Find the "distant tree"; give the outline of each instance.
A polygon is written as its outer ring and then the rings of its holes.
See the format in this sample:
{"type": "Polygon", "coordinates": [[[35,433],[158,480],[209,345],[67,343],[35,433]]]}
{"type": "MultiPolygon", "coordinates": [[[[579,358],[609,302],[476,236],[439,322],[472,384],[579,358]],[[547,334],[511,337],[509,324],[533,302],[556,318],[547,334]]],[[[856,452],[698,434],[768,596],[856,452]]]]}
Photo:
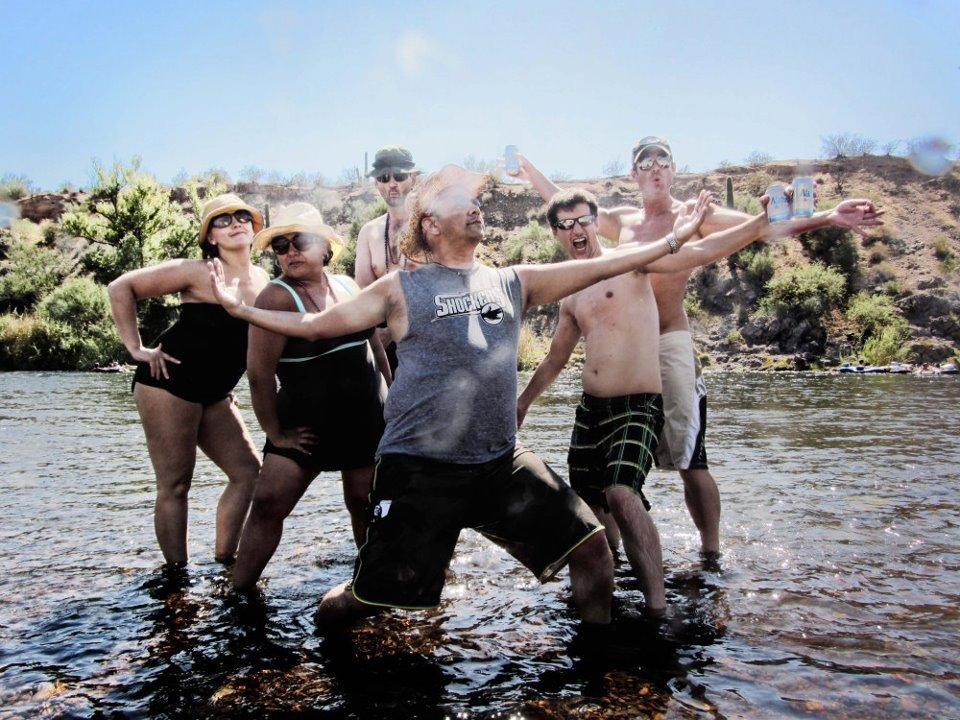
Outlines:
{"type": "Polygon", "coordinates": [[[225,187],[231,184],[231,179],[227,171],[221,168],[208,168],[195,176],[195,180],[201,184],[211,186],[225,187]]]}
{"type": "Polygon", "coordinates": [[[689,164],[685,164],[681,166],[680,166],[677,171],[680,174],[687,174],[691,172],[691,168],[689,164]]]}
{"type": "Polygon", "coordinates": [[[256,184],[260,182],[266,173],[264,169],[256,166],[248,165],[241,169],[239,177],[241,181],[256,184]]]}
{"type": "Polygon", "coordinates": [[[14,201],[19,200],[32,194],[36,189],[32,182],[24,175],[17,175],[10,173],[6,173],[0,179],[0,200],[10,200],[14,201]]]}
{"type": "Polygon", "coordinates": [[[187,171],[183,167],[172,177],[171,183],[174,187],[178,187],[184,185],[188,182],[189,178],[187,171]]]}
{"type": "Polygon", "coordinates": [[[723,169],[731,167],[735,164],[728,160],[721,160],[718,165],[718,169],[723,169]]]}
{"type": "Polygon", "coordinates": [[[572,176],[568,173],[562,171],[558,171],[553,173],[549,176],[551,181],[558,182],[565,182],[571,180],[572,176]]]}
{"type": "Polygon", "coordinates": [[[626,167],[625,163],[622,158],[615,158],[603,166],[602,171],[602,177],[618,177],[624,175],[626,167]]]}
{"type": "MultiPolygon", "coordinates": [[[[116,162],[109,168],[94,164],[96,180],[87,197],[69,206],[61,221],[62,232],[86,240],[89,244],[81,258],[82,267],[93,273],[97,281],[106,284],[124,272],[166,259],[198,256],[199,211],[201,202],[196,181],[186,184],[194,214],[189,218],[177,203],[171,201],[169,191],[152,176],[140,170],[139,159],[135,159],[128,168],[116,162]]],[[[207,184],[207,196],[224,190],[224,185],[207,184]]]]}
{"type": "Polygon", "coordinates": [[[821,137],[821,147],[823,155],[828,158],[839,158],[860,156],[870,154],[877,146],[876,140],[847,132],[846,132],[821,137]]]}
{"type": "Polygon", "coordinates": [[[903,140],[897,139],[886,142],[881,145],[881,149],[886,156],[890,156],[895,155],[897,151],[903,143],[903,140]]]}
{"type": "Polygon", "coordinates": [[[746,164],[762,164],[770,162],[774,159],[771,154],[764,151],[754,150],[745,159],[746,164]]]}
{"type": "Polygon", "coordinates": [[[347,187],[354,187],[360,185],[362,181],[362,175],[359,167],[353,166],[355,167],[344,168],[341,172],[336,182],[336,186],[347,187]]]}
{"type": "Polygon", "coordinates": [[[472,154],[465,157],[462,164],[465,169],[480,173],[496,173],[500,167],[498,161],[477,158],[472,154]]]}

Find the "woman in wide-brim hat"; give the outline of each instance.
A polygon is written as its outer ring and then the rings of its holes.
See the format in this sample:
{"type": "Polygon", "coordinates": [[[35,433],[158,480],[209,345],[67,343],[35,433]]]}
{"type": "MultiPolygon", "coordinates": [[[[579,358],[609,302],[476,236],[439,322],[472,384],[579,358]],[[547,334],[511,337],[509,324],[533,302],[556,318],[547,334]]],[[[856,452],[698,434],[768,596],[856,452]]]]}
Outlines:
{"type": "MultiPolygon", "coordinates": [[[[217,506],[214,556],[220,561],[229,563],[234,557],[259,470],[259,458],[231,393],[245,370],[248,325],[224,312],[211,293],[208,268],[204,260],[178,259],[126,273],[110,283],[109,292],[113,314],[121,338],[137,365],[132,387],[156,477],[157,493],[154,514],[155,533],[166,562],[176,564],[188,561],[187,534],[188,498],[198,447],[228,476],[217,506]],[[148,347],[142,342],[137,324],[136,301],[176,293],[181,299],[179,319],[148,347]]],[[[203,258],[218,258],[227,276],[247,301],[253,302],[270,278],[249,260],[254,237],[263,227],[262,213],[234,194],[224,194],[208,200],[202,208],[199,238],[203,258]]]]}
{"type": "MultiPolygon", "coordinates": [[[[383,413],[386,385],[374,357],[383,369],[387,360],[372,328],[346,336],[315,341],[289,338],[251,327],[248,373],[254,410],[267,438],[261,472],[234,566],[234,584],[240,589],[254,585],[279,544],[284,522],[310,484],[321,471],[340,472],[355,541],[360,545],[364,536],[367,501],[372,486],[374,454],[384,428],[383,413]]],[[[255,247],[273,251],[283,274],[270,283],[255,301],[258,307],[279,311],[320,312],[354,296],[360,289],[351,277],[330,272],[328,267],[343,252],[343,244],[334,230],[325,224],[319,211],[308,203],[294,203],[273,211],[274,225],[256,234],[255,247]]]]}

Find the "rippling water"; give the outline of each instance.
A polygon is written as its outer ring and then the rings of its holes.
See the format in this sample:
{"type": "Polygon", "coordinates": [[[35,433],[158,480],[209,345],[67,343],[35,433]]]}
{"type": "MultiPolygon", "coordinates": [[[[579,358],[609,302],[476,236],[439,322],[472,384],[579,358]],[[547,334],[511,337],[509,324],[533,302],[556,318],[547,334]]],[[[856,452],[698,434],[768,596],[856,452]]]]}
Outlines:
{"type": "MultiPolygon", "coordinates": [[[[363,624],[348,640],[324,641],[312,635],[311,612],[322,590],[349,576],[354,550],[336,476],[321,475],[287,522],[284,540],[265,574],[261,599],[240,599],[228,592],[228,575],[212,561],[214,512],[223,479],[208,460],[199,462],[190,501],[191,565],[181,577],[163,575],[152,529],[153,480],[126,375],[0,373],[0,561],[0,703],[3,716],[166,717],[287,715],[298,712],[332,718],[565,717],[960,717],[958,472],[960,452],[956,431],[960,385],[956,378],[866,377],[728,374],[709,375],[712,401],[707,450],[724,499],[720,566],[703,567],[677,475],[655,472],[647,490],[662,537],[672,617],[665,626],[651,626],[636,613],[642,595],[625,562],[618,566],[615,633],[599,646],[578,635],[565,575],[542,587],[506,554],[469,531],[463,534],[439,611],[389,615],[363,624]]],[[[565,375],[529,414],[520,438],[564,474],[566,444],[579,391],[575,375],[565,375]]],[[[240,395],[245,417],[255,426],[245,390],[240,395]]]]}

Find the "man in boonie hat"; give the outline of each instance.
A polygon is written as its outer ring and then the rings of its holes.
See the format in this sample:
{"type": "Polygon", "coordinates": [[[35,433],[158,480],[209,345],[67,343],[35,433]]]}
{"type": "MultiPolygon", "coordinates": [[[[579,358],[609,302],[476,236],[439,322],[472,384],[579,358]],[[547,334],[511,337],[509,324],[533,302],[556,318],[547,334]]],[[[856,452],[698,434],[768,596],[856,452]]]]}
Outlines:
{"type": "Polygon", "coordinates": [[[207,235],[212,223],[219,227],[223,223],[230,224],[235,218],[252,222],[253,231],[257,234],[263,227],[263,217],[259,210],[245,202],[237,195],[230,193],[224,193],[206,201],[202,207],[200,228],[198,236],[204,258],[212,258],[217,256],[216,246],[208,241],[207,235]]]}
{"type": "Polygon", "coordinates": [[[325,224],[320,211],[307,202],[296,202],[283,206],[278,206],[271,214],[271,226],[256,233],[253,246],[262,251],[279,239],[288,241],[286,246],[293,244],[299,250],[305,249],[308,244],[316,240],[325,240],[330,247],[325,265],[329,265],[336,261],[345,249],[342,240],[333,228],[325,224]],[[296,243],[303,243],[302,247],[296,243]]]}
{"type": "MultiPolygon", "coordinates": [[[[356,280],[361,287],[365,287],[394,269],[412,267],[398,249],[398,238],[407,220],[405,200],[415,184],[420,171],[416,168],[411,151],[399,145],[389,145],[380,148],[375,155],[372,169],[367,176],[374,179],[377,190],[388,206],[388,212],[364,224],[358,235],[355,269],[356,280]]],[[[386,331],[379,331],[393,372],[397,366],[396,347],[386,331]]]]}
{"type": "Polygon", "coordinates": [[[527,308],[554,301],[604,279],[635,270],[671,252],[696,231],[697,217],[677,229],[677,237],[579,262],[494,268],[476,262],[476,250],[483,238],[484,224],[478,196],[486,177],[455,166],[447,166],[427,178],[410,198],[410,218],[400,247],[425,264],[416,270],[393,272],[331,310],[317,314],[280,313],[243,305],[215,267],[211,279],[215,296],[232,315],[275,333],[313,339],[341,336],[385,322],[398,343],[400,367],[385,406],[386,428],[377,450],[377,474],[370,501],[373,513],[351,580],[327,592],[315,616],[320,631],[329,631],[386,607],[419,609],[437,606],[460,530],[469,526],[505,548],[543,582],[569,563],[574,602],[582,619],[588,623],[609,624],[613,577],[612,556],[601,526],[587,505],[537,456],[517,444],[516,365],[522,315],[527,308]]]}

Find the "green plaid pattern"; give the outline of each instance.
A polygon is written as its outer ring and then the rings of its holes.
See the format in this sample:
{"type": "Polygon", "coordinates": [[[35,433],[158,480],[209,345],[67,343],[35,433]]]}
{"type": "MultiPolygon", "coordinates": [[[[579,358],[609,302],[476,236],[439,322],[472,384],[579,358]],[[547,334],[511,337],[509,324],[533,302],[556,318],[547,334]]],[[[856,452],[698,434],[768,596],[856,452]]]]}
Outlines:
{"type": "Polygon", "coordinates": [[[644,481],[652,466],[660,432],[663,425],[663,404],[661,394],[647,393],[607,398],[598,398],[584,393],[578,406],[568,454],[569,475],[572,488],[590,505],[608,510],[604,491],[613,486],[625,486],[637,493],[648,510],[650,505],[642,491],[644,481]]]}

